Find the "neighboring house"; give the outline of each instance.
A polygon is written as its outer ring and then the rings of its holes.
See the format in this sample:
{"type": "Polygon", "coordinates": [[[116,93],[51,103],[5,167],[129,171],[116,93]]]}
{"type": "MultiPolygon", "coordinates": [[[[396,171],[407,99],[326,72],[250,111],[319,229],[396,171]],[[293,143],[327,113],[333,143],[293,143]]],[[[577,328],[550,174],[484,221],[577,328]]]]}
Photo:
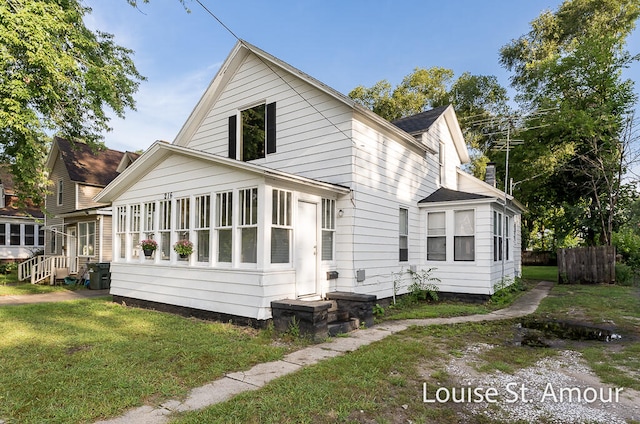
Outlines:
{"type": "Polygon", "coordinates": [[[84,143],[78,142],[74,143],[55,136],[46,164],[52,186],[45,200],[45,208],[47,212],[45,219],[45,256],[67,258],[67,266],[72,274],[84,267],[90,262],[109,262],[112,258],[112,225],[111,208],[109,203],[94,202],[93,198],[124,169],[137,158],[138,154],[107,149],[95,151],[84,143]]]}
{"type": "Polygon", "coordinates": [[[392,124],[315,79],[246,42],[237,43],[172,144],[158,141],[96,197],[96,202],[112,203],[115,218],[111,289],[115,300],[157,307],[170,305],[197,311],[212,311],[224,317],[260,322],[272,317],[271,301],[286,299],[317,300],[335,292],[357,293],[387,298],[406,291],[410,280],[406,271],[433,269],[441,291],[491,296],[500,280],[520,274],[520,206],[501,191],[459,169],[470,160],[453,108],[444,106],[392,124]],[[195,245],[195,252],[184,261],[172,249],[174,242],[187,238],[195,245]],[[160,246],[150,259],[139,253],[138,243],[142,238],[154,238],[160,246]]]}
{"type": "Polygon", "coordinates": [[[7,262],[20,261],[28,258],[41,251],[44,245],[43,213],[40,208],[26,200],[26,206],[21,208],[18,204],[18,196],[14,189],[13,178],[8,165],[0,165],[0,261],[7,262]]]}

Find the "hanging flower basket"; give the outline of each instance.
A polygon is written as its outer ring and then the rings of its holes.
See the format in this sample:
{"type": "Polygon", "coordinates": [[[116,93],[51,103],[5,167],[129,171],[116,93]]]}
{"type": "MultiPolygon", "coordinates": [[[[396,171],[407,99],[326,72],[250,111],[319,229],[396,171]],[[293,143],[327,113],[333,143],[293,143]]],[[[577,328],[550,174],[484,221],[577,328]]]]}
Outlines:
{"type": "Polygon", "coordinates": [[[180,258],[185,258],[192,254],[193,252],[193,243],[186,239],[182,239],[182,240],[177,241],[173,246],[174,251],[179,254],[180,258]]]}
{"type": "Polygon", "coordinates": [[[158,247],[157,242],[151,239],[145,239],[140,242],[141,247],[146,257],[150,257],[157,248],[158,247]]]}

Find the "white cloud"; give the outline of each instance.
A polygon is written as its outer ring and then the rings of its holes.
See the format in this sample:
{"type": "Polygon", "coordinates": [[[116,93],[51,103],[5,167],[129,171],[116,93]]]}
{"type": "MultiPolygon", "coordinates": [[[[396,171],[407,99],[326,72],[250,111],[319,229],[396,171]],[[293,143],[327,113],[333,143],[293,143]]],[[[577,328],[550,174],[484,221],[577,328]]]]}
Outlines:
{"type": "Polygon", "coordinates": [[[221,63],[217,63],[184,75],[175,75],[168,79],[162,80],[150,80],[142,83],[138,92],[135,96],[137,111],[127,111],[125,119],[121,119],[112,114],[112,118],[110,122],[113,131],[105,134],[105,144],[111,149],[133,151],[147,148],[156,140],[172,141],[199,100],[221,63]]]}

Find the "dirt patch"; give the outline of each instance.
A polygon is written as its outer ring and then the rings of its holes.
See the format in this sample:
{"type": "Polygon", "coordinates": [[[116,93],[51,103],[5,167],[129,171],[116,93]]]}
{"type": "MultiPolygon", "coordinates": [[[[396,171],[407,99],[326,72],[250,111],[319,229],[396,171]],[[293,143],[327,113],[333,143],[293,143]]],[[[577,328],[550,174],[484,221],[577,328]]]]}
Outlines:
{"type": "MultiPolygon", "coordinates": [[[[543,358],[530,367],[520,369],[510,375],[499,371],[488,373],[479,373],[472,365],[480,360],[478,354],[494,347],[486,344],[475,344],[465,350],[462,356],[451,360],[445,369],[450,376],[449,387],[443,388],[440,397],[451,396],[448,402],[454,402],[454,389],[458,389],[458,400],[463,399],[462,393],[469,393],[470,397],[462,402],[458,402],[461,421],[473,421],[480,416],[499,421],[510,422],[521,420],[525,422],[600,423],[625,423],[629,420],[640,421],[640,392],[629,389],[607,386],[595,375],[582,358],[580,353],[570,350],[560,350],[556,356],[543,358]]],[[[432,396],[437,401],[435,392],[432,396]]]]}

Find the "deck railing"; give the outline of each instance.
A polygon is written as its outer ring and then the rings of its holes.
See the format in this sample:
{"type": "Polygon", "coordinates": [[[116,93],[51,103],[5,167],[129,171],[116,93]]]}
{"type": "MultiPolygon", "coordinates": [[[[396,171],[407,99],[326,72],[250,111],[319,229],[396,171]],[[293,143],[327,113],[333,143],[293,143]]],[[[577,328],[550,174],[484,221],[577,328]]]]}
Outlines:
{"type": "Polygon", "coordinates": [[[51,280],[53,273],[56,268],[68,268],[71,273],[77,272],[78,266],[78,257],[70,258],[63,256],[54,256],[46,258],[32,266],[31,273],[31,284],[37,284],[47,279],[51,280]]]}

